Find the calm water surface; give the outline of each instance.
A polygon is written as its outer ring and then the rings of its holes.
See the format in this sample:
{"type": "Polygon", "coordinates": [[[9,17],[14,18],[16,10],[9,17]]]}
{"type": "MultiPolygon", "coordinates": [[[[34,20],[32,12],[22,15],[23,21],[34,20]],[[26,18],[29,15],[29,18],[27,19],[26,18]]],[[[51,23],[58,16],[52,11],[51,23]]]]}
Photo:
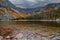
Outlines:
{"type": "Polygon", "coordinates": [[[57,32],[60,32],[60,22],[55,22],[49,21],[51,22],[47,21],[45,22],[39,21],[0,21],[0,27],[5,27],[6,28],[7,27],[15,29],[13,28],[17,29],[15,28],[22,30],[20,31],[28,32],[32,32],[41,33],[44,34],[42,33],[49,34],[57,32]]]}

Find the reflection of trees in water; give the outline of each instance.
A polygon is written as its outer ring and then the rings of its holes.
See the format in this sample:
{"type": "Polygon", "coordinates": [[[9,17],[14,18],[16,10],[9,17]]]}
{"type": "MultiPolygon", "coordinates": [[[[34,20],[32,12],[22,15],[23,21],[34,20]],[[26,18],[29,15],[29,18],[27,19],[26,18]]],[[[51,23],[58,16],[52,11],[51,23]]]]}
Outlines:
{"type": "Polygon", "coordinates": [[[40,21],[40,25],[49,26],[56,27],[60,27],[60,21],[59,23],[55,21],[40,21]]]}
{"type": "Polygon", "coordinates": [[[45,26],[49,26],[56,27],[60,27],[60,22],[58,21],[3,21],[0,23],[11,25],[30,25],[31,23],[31,25],[35,24],[36,25],[37,24],[45,26]]]}

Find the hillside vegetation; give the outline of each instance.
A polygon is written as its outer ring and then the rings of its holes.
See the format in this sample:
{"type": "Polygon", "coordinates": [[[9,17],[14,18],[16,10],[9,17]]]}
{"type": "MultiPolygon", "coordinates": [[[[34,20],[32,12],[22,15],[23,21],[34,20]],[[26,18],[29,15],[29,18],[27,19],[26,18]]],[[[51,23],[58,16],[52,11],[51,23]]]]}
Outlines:
{"type": "MultiPolygon", "coordinates": [[[[17,13],[12,10],[0,9],[0,17],[2,17],[6,14],[8,14],[20,19],[23,18],[27,18],[25,17],[29,16],[29,14],[17,13]]],[[[14,19],[14,18],[13,17],[13,19],[14,19]]]]}
{"type": "Polygon", "coordinates": [[[60,18],[60,9],[56,9],[58,10],[45,10],[41,12],[39,12],[28,17],[26,18],[29,19],[47,19],[45,20],[49,19],[47,20],[52,19],[52,20],[60,18]]]}

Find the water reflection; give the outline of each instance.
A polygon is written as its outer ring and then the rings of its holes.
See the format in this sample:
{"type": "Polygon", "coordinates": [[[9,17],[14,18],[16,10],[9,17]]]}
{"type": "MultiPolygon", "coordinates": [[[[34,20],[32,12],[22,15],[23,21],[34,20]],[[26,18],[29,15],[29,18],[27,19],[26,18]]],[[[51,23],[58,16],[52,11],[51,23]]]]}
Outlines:
{"type": "Polygon", "coordinates": [[[16,25],[25,24],[29,25],[27,24],[37,24],[47,26],[58,27],[60,27],[60,22],[52,21],[0,21],[0,24],[4,25],[2,24],[11,25],[16,25]]]}

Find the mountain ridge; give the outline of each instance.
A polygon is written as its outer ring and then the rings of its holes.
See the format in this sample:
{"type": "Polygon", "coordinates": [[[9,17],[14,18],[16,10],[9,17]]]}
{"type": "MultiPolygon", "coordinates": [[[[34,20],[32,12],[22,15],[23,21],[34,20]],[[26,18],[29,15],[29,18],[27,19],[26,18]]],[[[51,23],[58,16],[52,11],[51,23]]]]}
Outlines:
{"type": "MultiPolygon", "coordinates": [[[[15,16],[16,18],[25,18],[31,16],[31,15],[33,16],[34,15],[37,14],[38,12],[43,12],[44,11],[44,12],[48,12],[48,13],[54,10],[56,10],[60,8],[60,3],[51,3],[43,7],[37,7],[37,8],[27,8],[27,9],[18,8],[18,7],[16,7],[14,4],[11,3],[9,0],[7,1],[7,0],[2,0],[0,1],[0,8],[2,7],[2,8],[5,8],[8,13],[8,14],[11,14],[12,16],[15,16]],[[11,11],[11,12],[8,12],[8,11],[11,11]],[[9,2],[10,2],[10,3],[9,2]],[[2,6],[1,6],[2,5],[2,6]],[[12,14],[11,13],[12,13],[12,14]]],[[[0,9],[1,10],[1,9],[0,9]]],[[[3,11],[2,12],[3,12],[3,11]]],[[[44,13],[43,13],[44,14],[44,13]]],[[[39,18],[39,17],[38,18],[39,18]]]]}

